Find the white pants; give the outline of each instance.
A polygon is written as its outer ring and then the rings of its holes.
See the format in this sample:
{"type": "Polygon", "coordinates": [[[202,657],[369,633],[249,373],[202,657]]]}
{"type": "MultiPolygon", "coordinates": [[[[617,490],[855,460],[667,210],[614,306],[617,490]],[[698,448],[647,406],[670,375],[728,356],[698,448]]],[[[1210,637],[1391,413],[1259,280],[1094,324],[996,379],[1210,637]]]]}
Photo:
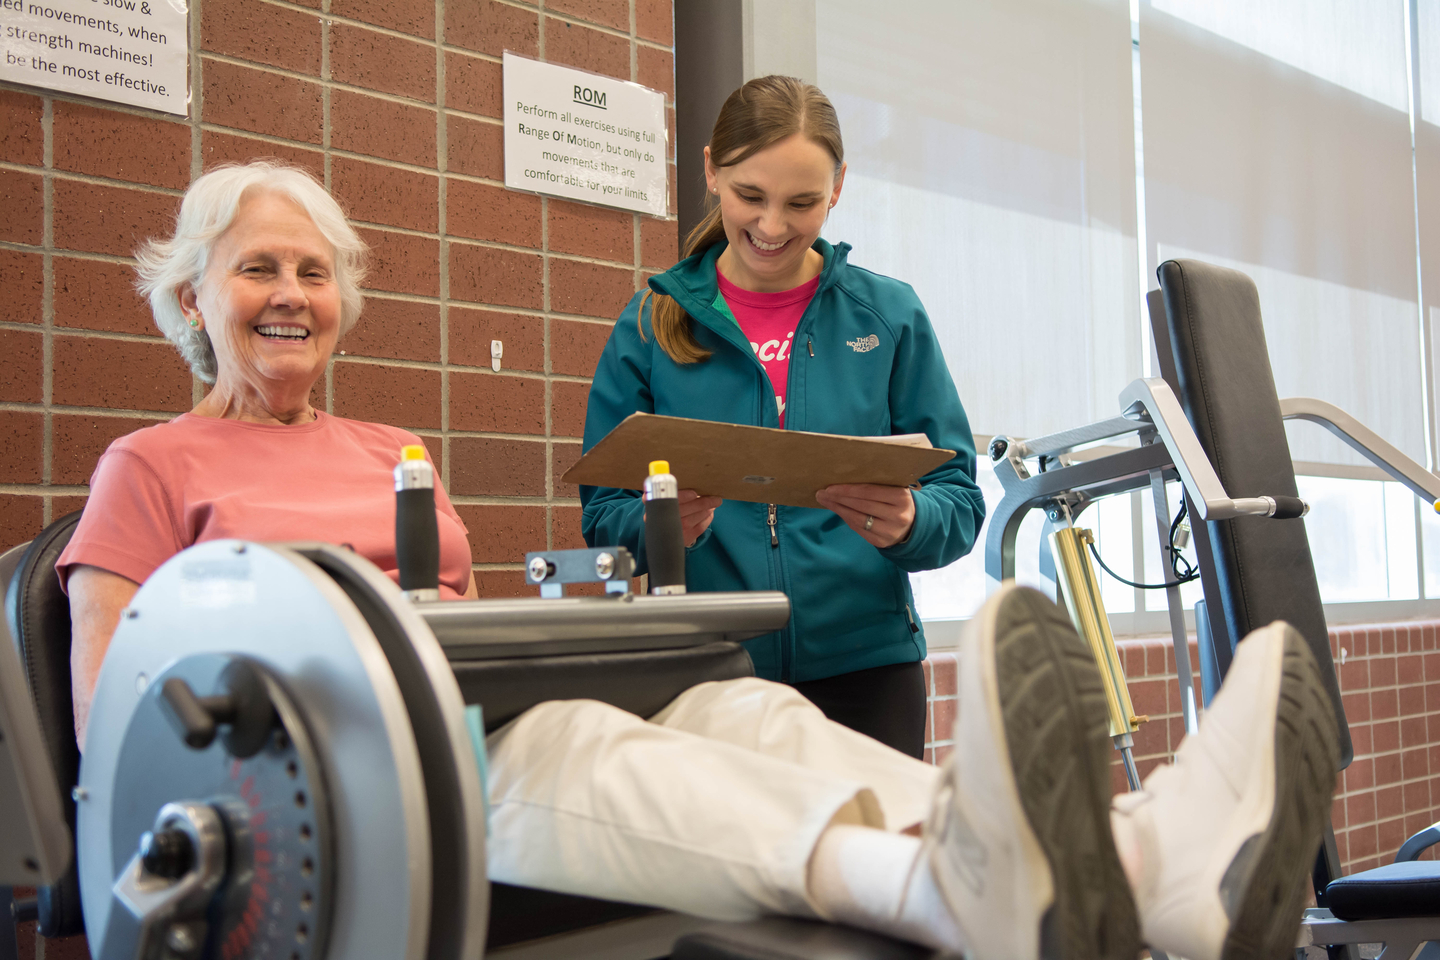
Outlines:
{"type": "Polygon", "coordinates": [[[593,700],[543,702],[487,738],[492,824],[488,846],[489,876],[497,881],[666,908],[714,919],[748,919],[764,913],[816,916],[806,886],[808,861],[822,831],[841,813],[875,828],[901,830],[926,818],[940,771],[826,719],[820,710],[789,686],[749,678],[701,684],[683,693],[650,721],[593,700]]]}

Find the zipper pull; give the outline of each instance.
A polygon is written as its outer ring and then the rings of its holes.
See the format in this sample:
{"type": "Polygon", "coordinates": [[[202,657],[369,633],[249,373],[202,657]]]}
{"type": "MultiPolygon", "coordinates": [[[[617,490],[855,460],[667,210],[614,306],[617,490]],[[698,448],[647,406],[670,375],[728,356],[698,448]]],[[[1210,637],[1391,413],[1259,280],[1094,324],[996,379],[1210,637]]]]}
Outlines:
{"type": "Polygon", "coordinates": [[[814,357],[813,344],[813,340],[809,337],[807,337],[807,349],[810,357],[813,358],[814,357]]]}
{"type": "Polygon", "coordinates": [[[905,609],[906,615],[912,633],[919,633],[919,627],[916,623],[913,617],[909,604],[905,604],[905,609]]]}
{"type": "Polygon", "coordinates": [[[777,523],[777,508],[775,504],[768,504],[768,518],[767,522],[770,530],[770,540],[772,548],[778,548],[777,523]]]}

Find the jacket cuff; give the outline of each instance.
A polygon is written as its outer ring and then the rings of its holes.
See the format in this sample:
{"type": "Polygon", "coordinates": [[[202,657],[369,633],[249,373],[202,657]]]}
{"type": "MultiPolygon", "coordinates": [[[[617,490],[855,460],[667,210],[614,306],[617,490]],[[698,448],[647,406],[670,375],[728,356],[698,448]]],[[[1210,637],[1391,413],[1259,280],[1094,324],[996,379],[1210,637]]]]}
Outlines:
{"type": "Polygon", "coordinates": [[[710,537],[713,529],[713,522],[699,535],[694,543],[687,546],[686,549],[687,553],[692,550],[697,549],[706,543],[710,537]]]}
{"type": "Polygon", "coordinates": [[[926,538],[928,531],[932,529],[936,521],[938,508],[931,498],[918,491],[912,491],[912,498],[915,508],[915,518],[906,538],[888,547],[879,549],[882,555],[893,561],[900,561],[910,557],[919,552],[926,538]]]}

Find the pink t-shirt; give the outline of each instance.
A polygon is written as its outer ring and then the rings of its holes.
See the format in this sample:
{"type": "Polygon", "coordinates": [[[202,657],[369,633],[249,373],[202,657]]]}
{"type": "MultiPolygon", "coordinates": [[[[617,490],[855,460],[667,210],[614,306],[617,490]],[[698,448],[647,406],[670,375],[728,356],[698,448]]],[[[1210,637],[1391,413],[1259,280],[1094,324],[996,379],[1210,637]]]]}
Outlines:
{"type": "Polygon", "coordinates": [[[795,329],[818,288],[819,276],[804,284],[786,291],[760,292],[744,290],[729,281],[716,269],[720,292],[769,377],[776,397],[780,426],[784,426],[787,377],[795,329]]]}
{"type": "MultiPolygon", "coordinates": [[[[395,500],[393,472],[404,445],[421,443],[413,434],[395,427],[340,418],[317,412],[315,422],[294,426],[268,425],[184,414],[170,422],[139,430],[113,442],[97,463],[82,520],[56,565],[63,586],[72,565],[90,564],[142,583],[166,560],[187,547],[210,539],[237,538],[258,542],[313,540],[347,545],[398,581],[395,554],[395,500]]],[[[437,481],[436,497],[441,559],[441,596],[450,600],[464,595],[471,575],[471,554],[465,527],[437,481]]]]}

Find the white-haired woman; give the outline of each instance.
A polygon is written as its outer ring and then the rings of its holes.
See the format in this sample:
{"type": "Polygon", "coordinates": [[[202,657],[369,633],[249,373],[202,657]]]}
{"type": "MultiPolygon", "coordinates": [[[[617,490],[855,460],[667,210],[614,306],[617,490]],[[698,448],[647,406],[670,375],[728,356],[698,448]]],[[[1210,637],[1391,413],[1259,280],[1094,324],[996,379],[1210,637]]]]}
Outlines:
{"type": "MultiPolygon", "coordinates": [[[[157,325],[211,389],[189,414],[116,440],[97,463],[87,509],[56,569],[69,593],[73,626],[72,675],[77,734],[82,745],[91,691],[120,613],[149,574],[173,554],[197,542],[239,535],[256,540],[336,539],[336,531],[363,556],[393,574],[395,570],[391,471],[403,445],[421,443],[416,436],[395,427],[332,417],[310,405],[311,394],[339,340],[360,319],[366,247],[326,189],[301,170],[265,162],[219,168],[197,179],[184,198],[173,239],[147,242],[137,254],[140,291],[148,296],[157,325]]],[[[470,550],[463,523],[437,485],[442,597],[475,596],[470,550]]]]}
{"type": "MultiPolygon", "coordinates": [[[[1133,960],[1141,940],[1193,960],[1247,960],[1280,955],[1294,943],[1307,870],[1329,802],[1338,752],[1333,716],[1305,641],[1283,624],[1258,631],[1243,643],[1199,734],[1184,742],[1176,760],[1111,809],[1108,740],[1099,672],[1063,614],[1037,593],[1010,585],[991,598],[962,644],[955,755],[940,771],[832,721],[791,687],[752,677],[693,686],[647,721],[592,699],[541,703],[489,736],[489,875],[496,880],[734,920],[773,912],[825,918],[989,960],[1133,960]]],[[[116,441],[96,469],[88,511],[57,568],[69,584],[74,622],[77,733],[119,612],[155,565],[206,537],[343,540],[383,568],[394,565],[388,480],[404,431],[324,416],[307,401],[339,334],[358,313],[359,243],[324,190],[300,172],[255,164],[202,176],[186,195],[175,240],[147,246],[140,258],[142,281],[162,326],[215,388],[191,413],[116,441]]],[[[439,495],[443,578],[452,597],[472,585],[464,528],[439,495]]]]}

